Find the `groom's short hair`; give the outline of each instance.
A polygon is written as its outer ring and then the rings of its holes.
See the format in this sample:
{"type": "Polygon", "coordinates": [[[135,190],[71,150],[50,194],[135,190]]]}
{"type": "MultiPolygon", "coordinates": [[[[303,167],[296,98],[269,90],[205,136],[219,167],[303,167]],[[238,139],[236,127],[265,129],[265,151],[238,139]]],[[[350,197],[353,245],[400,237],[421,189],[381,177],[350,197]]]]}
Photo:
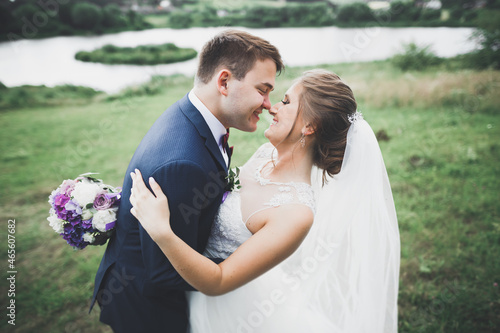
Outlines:
{"type": "Polygon", "coordinates": [[[264,60],[271,59],[276,65],[276,70],[279,74],[284,67],[280,54],[277,48],[264,39],[242,31],[236,30],[226,30],[216,36],[205,44],[200,55],[196,79],[206,85],[212,78],[218,68],[224,67],[230,70],[237,80],[242,80],[253,67],[257,60],[264,60]]]}

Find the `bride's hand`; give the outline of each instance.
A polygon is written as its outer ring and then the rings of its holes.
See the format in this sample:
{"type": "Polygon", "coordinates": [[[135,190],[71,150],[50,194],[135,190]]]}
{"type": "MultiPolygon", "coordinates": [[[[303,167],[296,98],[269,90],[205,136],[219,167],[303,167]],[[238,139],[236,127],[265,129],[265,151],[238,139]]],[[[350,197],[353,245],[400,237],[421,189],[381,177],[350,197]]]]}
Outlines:
{"type": "Polygon", "coordinates": [[[143,180],[142,175],[138,169],[135,169],[135,173],[133,172],[130,173],[133,183],[132,189],[131,190],[130,201],[133,206],[130,211],[139,221],[143,227],[154,241],[156,241],[160,238],[168,235],[172,233],[170,225],[170,214],[167,197],[166,197],[158,183],[150,176],[149,183],[153,193],[147,188],[143,180]]]}

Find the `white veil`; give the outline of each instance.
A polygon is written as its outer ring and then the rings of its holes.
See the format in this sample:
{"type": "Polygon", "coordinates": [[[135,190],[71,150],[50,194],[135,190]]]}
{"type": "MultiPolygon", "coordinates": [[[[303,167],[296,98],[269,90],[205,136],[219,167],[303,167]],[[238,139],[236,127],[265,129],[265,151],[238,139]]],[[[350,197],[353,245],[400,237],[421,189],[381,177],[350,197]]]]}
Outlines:
{"type": "Polygon", "coordinates": [[[390,184],[380,149],[372,129],[358,112],[347,134],[347,144],[341,172],[329,179],[328,183],[322,187],[322,170],[313,169],[312,181],[316,195],[316,212],[314,224],[300,248],[283,264],[289,279],[295,279],[295,285],[300,287],[301,308],[298,312],[315,313],[308,324],[312,331],[352,333],[365,332],[397,332],[397,301],[399,277],[400,251],[400,241],[396,214],[390,184]]]}

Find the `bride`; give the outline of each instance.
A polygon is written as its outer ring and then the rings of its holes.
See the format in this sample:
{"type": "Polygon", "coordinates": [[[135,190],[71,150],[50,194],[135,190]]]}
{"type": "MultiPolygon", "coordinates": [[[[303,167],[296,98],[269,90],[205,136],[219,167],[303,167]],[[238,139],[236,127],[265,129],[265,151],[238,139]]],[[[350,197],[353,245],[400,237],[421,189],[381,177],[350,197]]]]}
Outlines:
{"type": "Polygon", "coordinates": [[[219,208],[205,252],[201,255],[176,236],[170,228],[168,201],[158,184],[150,177],[149,182],[154,194],[146,188],[139,170],[131,174],[134,185],[130,200],[133,206],[131,212],[161,249],[181,276],[199,292],[188,292],[191,332],[215,333],[286,332],[396,332],[400,245],[396,214],[388,177],[377,141],[369,125],[356,110],[357,106],[351,89],[334,74],[320,69],[304,73],[289,89],[282,100],[269,110],[274,119],[265,135],[269,142],[261,147],[240,170],[241,189],[232,190],[219,208]],[[224,258],[218,265],[208,258],[224,258]]]}

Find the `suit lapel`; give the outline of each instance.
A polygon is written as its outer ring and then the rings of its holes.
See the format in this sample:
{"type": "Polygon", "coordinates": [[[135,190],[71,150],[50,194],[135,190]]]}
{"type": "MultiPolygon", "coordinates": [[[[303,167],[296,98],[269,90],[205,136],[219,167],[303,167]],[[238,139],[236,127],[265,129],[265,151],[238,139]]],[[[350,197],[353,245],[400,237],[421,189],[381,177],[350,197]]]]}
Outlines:
{"type": "Polygon", "coordinates": [[[208,125],[199,111],[194,106],[189,100],[188,95],[186,95],[180,102],[180,109],[184,114],[193,124],[198,131],[201,137],[205,138],[205,145],[214,159],[223,170],[227,173],[227,166],[221,153],[218,144],[215,140],[211,131],[208,125]]]}
{"type": "Polygon", "coordinates": [[[227,165],[230,166],[231,164],[231,159],[233,152],[233,147],[230,147],[228,143],[227,143],[225,148],[228,155],[228,161],[227,165]]]}

